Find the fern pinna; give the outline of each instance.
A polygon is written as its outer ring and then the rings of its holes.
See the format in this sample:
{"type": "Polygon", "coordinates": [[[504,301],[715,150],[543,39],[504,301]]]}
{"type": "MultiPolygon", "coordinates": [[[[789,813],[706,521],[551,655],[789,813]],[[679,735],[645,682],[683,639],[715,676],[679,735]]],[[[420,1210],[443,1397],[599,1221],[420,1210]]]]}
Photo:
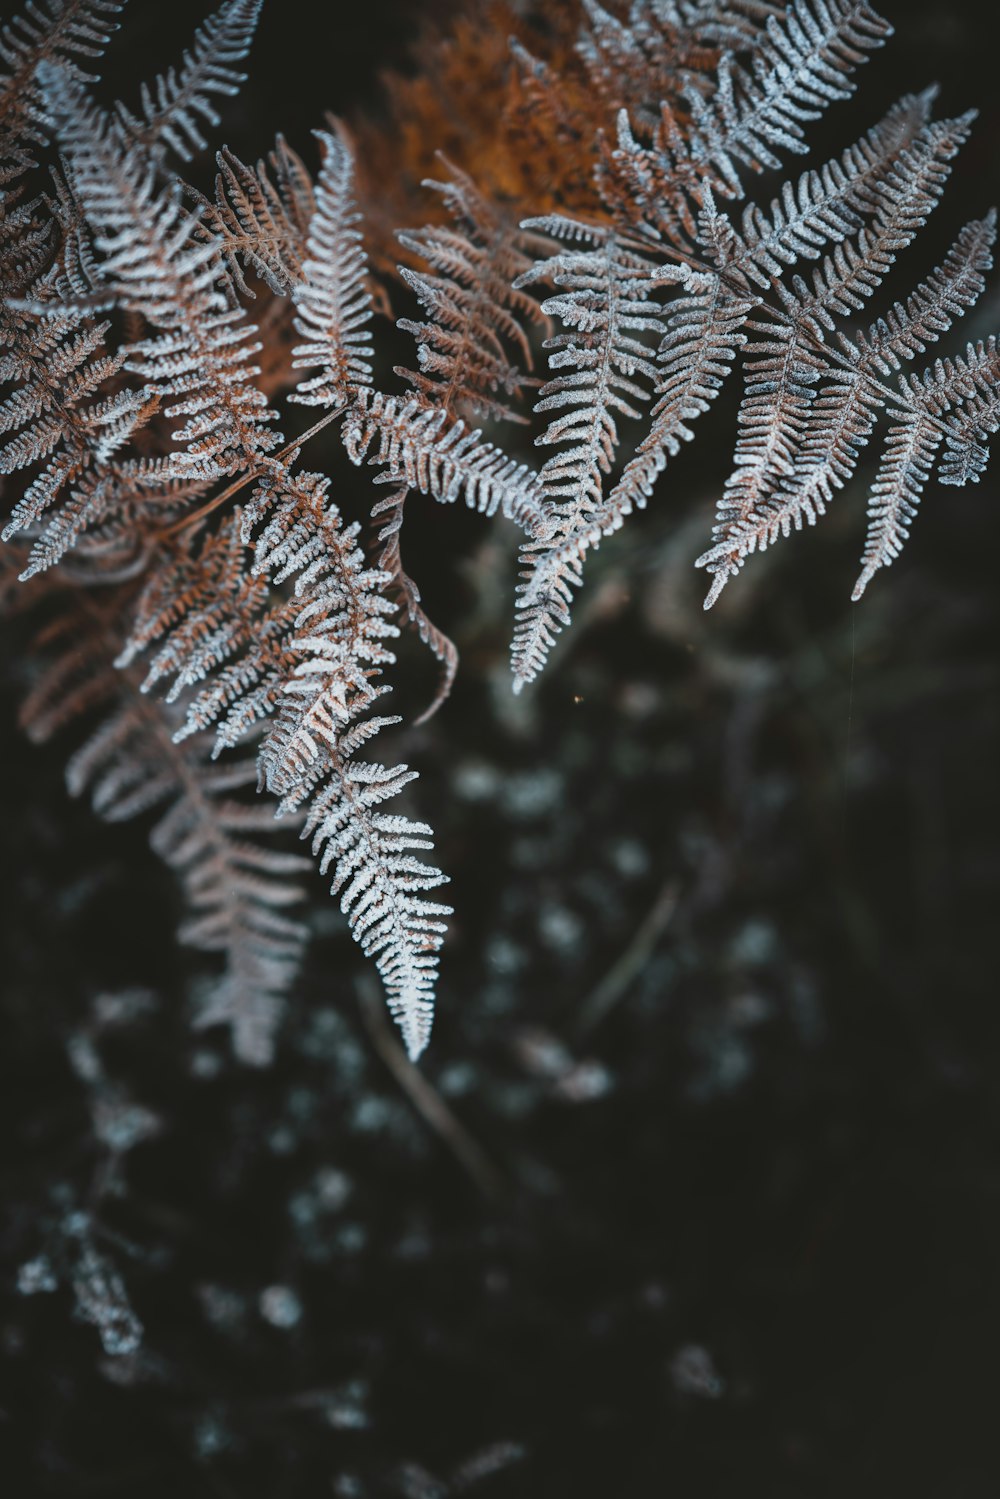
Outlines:
{"type": "MultiPolygon", "coordinates": [[[[631,0],[611,8],[583,0],[533,29],[529,8],[495,83],[489,120],[468,99],[460,162],[440,159],[424,225],[398,231],[400,330],[414,339],[417,363],[383,385],[376,319],[387,310],[384,243],[368,253],[366,224],[383,227],[401,172],[378,199],[343,125],[320,130],[317,175],[282,137],[255,167],[222,149],[213,199],[178,176],[241,81],[261,0],[228,0],[204,22],[182,60],[107,113],[93,101],[88,71],[118,25],[116,0],[43,0],[0,32],[0,377],[0,472],[24,474],[10,511],[4,601],[37,599],[46,616],[24,724],[39,739],[79,716],[95,717],[68,777],[109,818],[163,806],[152,845],[181,876],[189,908],[181,938],[227,956],[201,1014],[231,1024],[240,1056],[265,1061],[305,940],[302,857],[259,841],[273,814],[296,825],[331,882],[356,939],[378,966],[411,1057],[427,1044],[445,918],[428,825],[384,808],[416,775],[361,754],[392,718],[379,712],[401,624],[412,626],[441,662],[440,706],[459,666],[454,646],[426,615],[401,547],[410,492],[507,518],[523,533],[513,652],[514,689],[536,677],[569,618],[588,554],[666,484],[662,475],[737,367],[743,378],[733,470],[721,492],[711,545],[696,561],[710,575],[707,608],[752,555],[822,516],[882,428],[856,599],[901,550],[931,474],[952,485],[980,479],[1000,417],[1000,357],[993,339],[914,367],[983,293],[997,225],[992,212],[962,228],[938,269],[875,318],[867,306],[935,206],[973,119],[932,120],[933,90],[903,99],[849,148],[737,210],[752,177],[805,150],[805,127],[853,91],[855,72],[890,29],[864,0],[631,0]],[[358,521],[342,517],[328,475],[303,466],[302,451],[320,429],[338,430],[349,461],[374,468],[378,553],[366,558],[358,521]],[[283,401],[314,408],[313,426],[286,442],[283,401]],[[532,425],[546,461],[533,467],[516,435],[532,425]]],[[[397,138],[412,149],[414,90],[399,86],[397,138]]]]}

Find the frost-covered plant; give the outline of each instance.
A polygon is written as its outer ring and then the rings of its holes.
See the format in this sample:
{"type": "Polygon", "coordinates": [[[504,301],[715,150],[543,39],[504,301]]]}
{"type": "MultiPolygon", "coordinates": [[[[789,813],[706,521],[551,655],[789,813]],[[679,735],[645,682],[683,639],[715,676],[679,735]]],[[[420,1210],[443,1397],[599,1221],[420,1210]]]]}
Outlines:
{"type": "Polygon", "coordinates": [[[404,506],[411,490],[513,522],[524,534],[513,656],[515,691],[536,677],[568,619],[586,555],[664,485],[661,475],[738,364],[744,378],[734,468],[720,499],[712,544],[697,561],[712,577],[707,607],[751,555],[822,515],[883,423],[885,429],[856,596],[899,554],[932,471],[950,485],[980,479],[1000,416],[1000,356],[993,338],[911,372],[911,367],[982,294],[995,236],[995,215],[965,225],[939,268],[872,322],[860,315],[935,206],[972,119],[931,120],[932,92],[906,97],[854,145],[735,213],[750,178],[805,150],[805,127],[854,90],[854,72],[890,30],[864,0],[637,0],[610,10],[591,0],[561,10],[537,56],[523,34],[512,48],[494,133],[480,163],[444,164],[434,222],[400,231],[401,277],[424,313],[398,322],[415,339],[417,369],[397,369],[408,391],[377,381],[372,320],[383,300],[366,248],[354,147],[342,126],[319,132],[323,162],[316,180],[284,140],[254,168],[223,150],[212,202],[177,175],[240,80],[261,0],[228,0],[204,23],[182,61],[107,113],[94,104],[83,62],[101,55],[120,7],[115,0],[44,0],[0,35],[0,344],[2,473],[23,473],[8,525],[7,598],[18,575],[50,612],[40,646],[43,668],[22,716],[37,740],[82,714],[101,714],[70,764],[69,782],[110,819],[161,808],[152,844],[182,878],[189,910],[181,938],[226,958],[203,1018],[231,1023],[240,1056],[267,1061],[281,1000],[294,982],[306,930],[296,915],[304,860],[259,841],[272,812],[297,820],[365,953],[375,959],[411,1056],[426,1046],[447,907],[429,896],[446,878],[428,862],[430,828],[383,808],[416,774],[363,757],[365,744],[395,719],[374,711],[393,665],[399,607],[442,663],[442,702],[458,665],[454,647],[428,617],[401,557],[404,506]],[[349,460],[375,468],[381,553],[371,562],[331,496],[330,477],[299,463],[312,436],[336,425],[349,460]],[[549,373],[535,404],[536,444],[553,452],[537,470],[475,422],[528,424],[537,330],[545,326],[549,373]],[[319,410],[314,426],[286,441],[282,396],[319,410]],[[57,151],[51,192],[35,163],[57,151]],[[253,780],[272,805],[242,795],[253,780]]]}

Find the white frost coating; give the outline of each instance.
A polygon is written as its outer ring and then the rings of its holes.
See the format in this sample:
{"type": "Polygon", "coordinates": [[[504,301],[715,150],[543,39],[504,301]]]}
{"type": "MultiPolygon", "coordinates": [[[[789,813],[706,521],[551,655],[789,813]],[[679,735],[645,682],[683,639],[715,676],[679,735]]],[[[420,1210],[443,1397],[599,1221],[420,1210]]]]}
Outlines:
{"type": "Polygon", "coordinates": [[[293,294],[297,312],[294,326],[305,342],[293,348],[293,369],[319,367],[323,373],[299,384],[290,399],[304,405],[341,406],[359,387],[370,385],[372,348],[366,328],[372,317],[371,296],[366,284],[367,264],[353,198],[354,159],[346,136],[315,132],[324,149],[324,161],[316,189],[316,207],[310,226],[303,277],[293,294]]]}

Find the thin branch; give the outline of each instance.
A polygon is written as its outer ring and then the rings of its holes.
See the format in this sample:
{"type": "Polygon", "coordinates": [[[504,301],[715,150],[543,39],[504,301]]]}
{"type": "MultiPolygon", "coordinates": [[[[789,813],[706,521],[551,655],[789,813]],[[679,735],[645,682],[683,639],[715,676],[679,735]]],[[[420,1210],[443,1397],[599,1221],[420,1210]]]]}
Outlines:
{"type": "Polygon", "coordinates": [[[366,974],[357,980],[361,1013],[375,1049],[415,1108],[432,1131],[439,1136],[485,1196],[494,1200],[508,1195],[508,1186],[481,1147],[418,1068],[408,1058],[393,1029],[387,1021],[385,1008],[374,980],[366,974]]]}
{"type": "Polygon", "coordinates": [[[661,890],[653,906],[637,930],[629,945],[586,999],[580,1009],[574,1028],[578,1038],[588,1034],[601,1023],[624,996],[635,979],[649,960],[676,913],[679,901],[679,884],[672,877],[661,890]]]}

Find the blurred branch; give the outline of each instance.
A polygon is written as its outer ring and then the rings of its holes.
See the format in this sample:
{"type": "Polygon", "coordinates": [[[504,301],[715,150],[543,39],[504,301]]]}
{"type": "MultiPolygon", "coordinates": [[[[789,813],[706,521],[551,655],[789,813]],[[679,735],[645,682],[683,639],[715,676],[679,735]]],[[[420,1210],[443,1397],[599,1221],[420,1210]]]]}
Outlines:
{"type": "Polygon", "coordinates": [[[626,993],[653,953],[659,941],[671,922],[677,909],[679,897],[679,884],[672,877],[662,888],[653,906],[637,930],[630,944],[581,1006],[574,1029],[578,1036],[586,1035],[601,1023],[626,993]]]}
{"type": "Polygon", "coordinates": [[[365,975],[359,978],[358,985],[361,1014],[375,1049],[415,1109],[432,1131],[439,1136],[485,1196],[494,1199],[507,1195],[507,1186],[481,1147],[418,1068],[410,1061],[387,1019],[384,1002],[375,979],[365,975]]]}

